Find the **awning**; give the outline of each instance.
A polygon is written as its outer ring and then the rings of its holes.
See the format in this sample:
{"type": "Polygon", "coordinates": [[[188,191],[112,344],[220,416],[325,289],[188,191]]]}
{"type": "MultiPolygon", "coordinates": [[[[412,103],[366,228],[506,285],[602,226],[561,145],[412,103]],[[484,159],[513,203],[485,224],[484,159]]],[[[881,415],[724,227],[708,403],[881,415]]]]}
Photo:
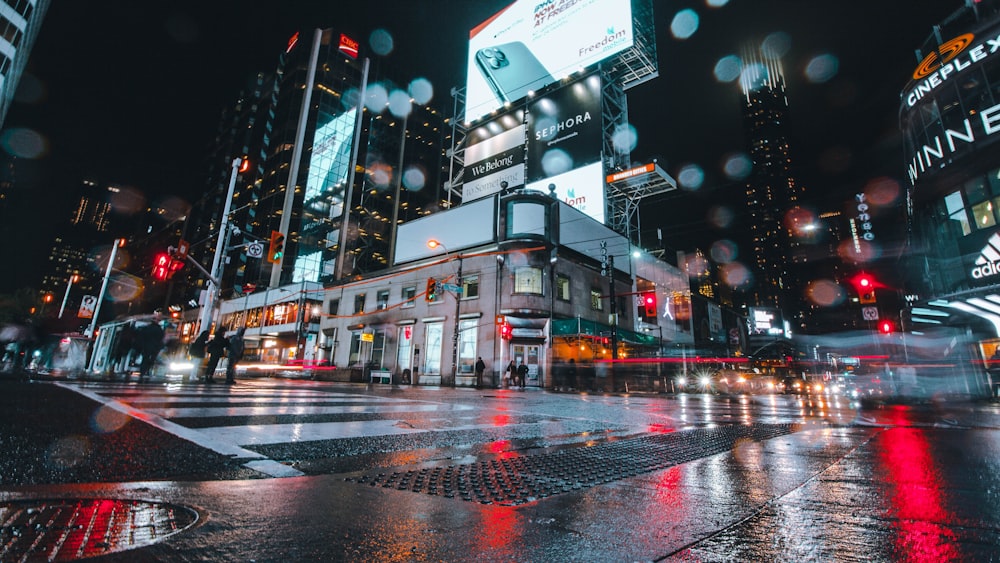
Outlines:
{"type": "Polygon", "coordinates": [[[642,346],[659,347],[658,337],[650,334],[644,334],[618,327],[614,328],[609,325],[582,319],[565,319],[557,320],[553,319],[552,324],[552,337],[610,337],[615,332],[619,342],[642,346]]]}

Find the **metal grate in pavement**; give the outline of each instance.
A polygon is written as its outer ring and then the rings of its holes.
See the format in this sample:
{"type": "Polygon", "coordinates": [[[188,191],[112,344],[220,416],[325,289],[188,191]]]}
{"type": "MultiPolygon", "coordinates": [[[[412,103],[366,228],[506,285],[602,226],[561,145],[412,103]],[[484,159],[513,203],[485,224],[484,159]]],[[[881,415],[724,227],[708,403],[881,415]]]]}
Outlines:
{"type": "Polygon", "coordinates": [[[198,521],[198,513],[187,507],[147,501],[103,499],[63,499],[57,500],[9,501],[0,502],[0,562],[72,561],[119,552],[154,544],[191,526],[198,521]]]}
{"type": "Polygon", "coordinates": [[[488,504],[519,505],[562,493],[578,490],[631,477],[732,450],[741,440],[761,441],[789,434],[796,430],[792,424],[756,424],[717,427],[610,441],[591,446],[463,464],[387,473],[368,474],[346,480],[375,487],[391,488],[488,504]]]}

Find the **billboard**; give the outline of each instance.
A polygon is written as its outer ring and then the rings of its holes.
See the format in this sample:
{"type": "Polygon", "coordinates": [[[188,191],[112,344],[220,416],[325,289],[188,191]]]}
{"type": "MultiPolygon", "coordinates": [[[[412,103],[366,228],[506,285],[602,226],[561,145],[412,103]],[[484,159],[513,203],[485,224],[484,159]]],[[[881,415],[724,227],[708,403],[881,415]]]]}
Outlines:
{"type": "Polygon", "coordinates": [[[772,308],[751,307],[749,320],[750,324],[749,328],[752,335],[764,334],[778,336],[784,335],[783,319],[780,311],[776,309],[772,308]]]}
{"type": "MultiPolygon", "coordinates": [[[[483,126],[469,134],[469,144],[465,151],[465,172],[468,178],[463,185],[463,202],[467,202],[499,192],[502,188],[501,183],[506,181],[508,190],[524,187],[525,181],[524,173],[525,163],[525,125],[519,122],[515,127],[487,137],[489,131],[493,127],[483,126]]],[[[498,127],[499,120],[488,125],[498,127]]]]}
{"type": "Polygon", "coordinates": [[[603,164],[602,160],[603,130],[601,107],[601,78],[597,75],[591,75],[534,100],[527,107],[527,188],[550,194],[602,223],[605,218],[605,198],[603,164]]]}
{"type": "Polygon", "coordinates": [[[518,0],[470,31],[466,92],[466,121],[474,120],[510,102],[515,102],[553,82],[632,47],[634,43],[631,0],[518,0]]]}

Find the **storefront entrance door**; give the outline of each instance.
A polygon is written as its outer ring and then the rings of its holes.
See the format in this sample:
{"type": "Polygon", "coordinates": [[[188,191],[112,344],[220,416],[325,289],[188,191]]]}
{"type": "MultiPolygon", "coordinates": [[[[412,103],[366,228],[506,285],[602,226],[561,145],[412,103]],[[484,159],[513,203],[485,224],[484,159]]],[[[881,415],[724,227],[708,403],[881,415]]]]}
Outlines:
{"type": "Polygon", "coordinates": [[[512,358],[516,367],[523,361],[528,368],[528,374],[526,381],[526,386],[539,386],[542,384],[540,359],[541,353],[541,346],[535,345],[514,344],[511,348],[513,353],[512,358]]]}

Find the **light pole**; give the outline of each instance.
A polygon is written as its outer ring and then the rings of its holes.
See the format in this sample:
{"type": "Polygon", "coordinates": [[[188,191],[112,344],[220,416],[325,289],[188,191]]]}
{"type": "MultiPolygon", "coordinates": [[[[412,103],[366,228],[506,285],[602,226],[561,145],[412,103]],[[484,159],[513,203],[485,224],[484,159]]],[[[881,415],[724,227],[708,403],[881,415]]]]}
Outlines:
{"type": "Polygon", "coordinates": [[[67,303],[69,293],[72,286],[75,282],[79,280],[79,276],[75,274],[70,276],[58,316],[61,320],[67,303]]]}
{"type": "MultiPolygon", "coordinates": [[[[453,358],[452,375],[450,385],[454,386],[457,380],[459,357],[460,302],[463,290],[462,283],[462,273],[463,259],[460,253],[456,255],[458,261],[457,278],[457,285],[459,289],[455,294],[456,304],[454,320],[453,343],[453,358]]],[[[443,248],[447,257],[451,253],[446,246],[434,239],[430,239],[427,243],[427,246],[432,249],[443,248]]]]}
{"type": "Polygon", "coordinates": [[[220,225],[219,235],[214,255],[206,302],[201,314],[199,331],[210,330],[214,313],[215,304],[220,290],[218,283],[221,278],[222,257],[228,244],[229,228],[229,218],[236,181],[243,159],[237,157],[231,162],[232,169],[220,225]]]}
{"type": "Polygon", "coordinates": [[[109,283],[111,273],[116,259],[117,249],[125,244],[125,239],[116,239],[112,247],[111,253],[106,271],[93,315],[91,323],[87,331],[86,336],[92,338],[95,331],[104,297],[109,283]]]}

